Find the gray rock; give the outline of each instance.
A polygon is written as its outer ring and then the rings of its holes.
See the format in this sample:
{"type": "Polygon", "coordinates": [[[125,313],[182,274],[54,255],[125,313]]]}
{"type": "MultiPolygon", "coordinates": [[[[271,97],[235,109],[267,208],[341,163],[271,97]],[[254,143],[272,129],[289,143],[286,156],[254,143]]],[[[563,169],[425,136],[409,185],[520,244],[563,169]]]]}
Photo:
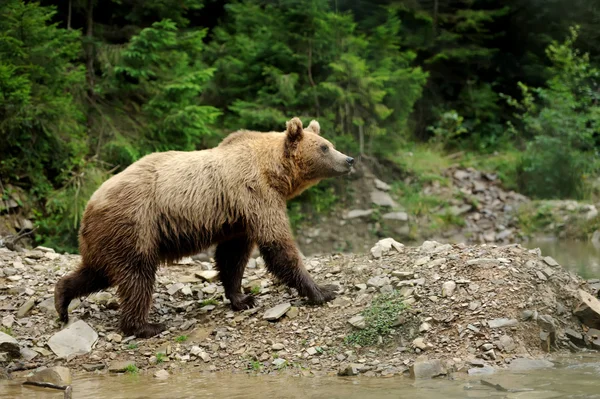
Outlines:
{"type": "Polygon", "coordinates": [[[67,367],[59,366],[48,368],[42,370],[35,373],[31,376],[26,379],[26,384],[30,385],[51,386],[56,388],[63,389],[72,383],[72,379],[70,371],[67,367]]]}
{"type": "Polygon", "coordinates": [[[509,369],[513,371],[526,371],[543,368],[549,368],[554,367],[554,363],[544,359],[536,359],[516,358],[518,359],[513,359],[509,365],[509,369]]]}
{"type": "Polygon", "coordinates": [[[269,309],[264,313],[263,318],[264,319],[269,321],[273,321],[278,319],[285,315],[290,308],[291,308],[291,304],[288,302],[286,302],[269,309]]]}
{"type": "Polygon", "coordinates": [[[398,242],[391,238],[386,238],[381,240],[380,240],[372,247],[370,251],[373,257],[377,259],[390,252],[393,247],[398,253],[402,253],[404,250],[404,245],[398,242]]]}
{"type": "Polygon", "coordinates": [[[518,321],[515,319],[501,318],[496,319],[490,320],[489,319],[488,324],[490,328],[498,328],[514,326],[518,324],[518,321]]]}
{"type": "Polygon", "coordinates": [[[136,366],[134,361],[117,361],[112,363],[109,366],[108,371],[112,373],[120,373],[125,372],[129,369],[136,366]]]}
{"type": "Polygon", "coordinates": [[[374,276],[367,281],[367,286],[371,287],[375,287],[377,288],[389,284],[390,281],[388,277],[374,276]]]}
{"type": "Polygon", "coordinates": [[[592,348],[596,350],[600,350],[600,330],[594,329],[589,329],[587,333],[586,334],[586,339],[589,343],[592,348]]]}
{"type": "Polygon", "coordinates": [[[566,337],[572,342],[576,345],[581,346],[585,346],[585,342],[583,334],[572,329],[566,329],[565,332],[566,337]]]}
{"type": "Polygon", "coordinates": [[[365,318],[363,316],[359,315],[357,315],[348,320],[348,323],[352,325],[354,327],[359,329],[363,329],[366,328],[365,318]]]}
{"type": "Polygon", "coordinates": [[[448,374],[442,363],[438,358],[433,360],[417,360],[410,368],[410,377],[414,379],[430,379],[448,374]]]}
{"type": "Polygon", "coordinates": [[[73,355],[77,356],[89,353],[91,351],[93,344],[98,340],[98,335],[88,324],[81,320],[79,320],[68,326],[51,337],[48,341],[48,345],[55,354],[60,358],[66,358],[73,355]]]}
{"type": "Polygon", "coordinates": [[[279,368],[285,365],[287,362],[285,359],[281,358],[276,358],[278,359],[274,359],[272,363],[276,368],[279,368]]]}
{"type": "Polygon", "coordinates": [[[106,366],[102,363],[97,363],[95,364],[82,364],[82,366],[86,371],[91,372],[104,369],[105,367],[106,366]]]}
{"type": "Polygon", "coordinates": [[[21,357],[26,361],[30,361],[36,357],[38,356],[38,352],[35,351],[26,347],[24,347],[20,349],[20,351],[21,357]]]}
{"type": "Polygon", "coordinates": [[[22,318],[26,316],[28,312],[32,309],[35,304],[35,298],[31,297],[33,298],[30,298],[21,305],[16,314],[17,318],[22,318]]]}
{"type": "Polygon", "coordinates": [[[384,191],[389,191],[391,188],[392,187],[388,184],[376,178],[374,180],[375,187],[379,190],[384,191]]]}
{"type": "Polygon", "coordinates": [[[393,220],[397,221],[406,222],[409,220],[409,215],[405,212],[389,212],[391,213],[386,213],[381,217],[385,220],[393,220]]]}
{"type": "Polygon", "coordinates": [[[178,282],[176,283],[171,284],[167,290],[167,292],[169,295],[173,295],[177,292],[184,287],[184,283],[178,282]]]}
{"type": "Polygon", "coordinates": [[[559,266],[558,262],[551,257],[549,256],[547,256],[543,258],[543,261],[548,265],[552,267],[557,267],[559,266]]]}
{"type": "Polygon", "coordinates": [[[503,351],[508,353],[513,351],[516,347],[516,345],[514,341],[510,336],[506,335],[502,335],[499,339],[499,345],[502,349],[503,351]]]}
{"type": "Polygon", "coordinates": [[[359,374],[360,370],[363,366],[362,364],[356,364],[352,363],[350,364],[346,364],[341,366],[338,370],[338,375],[341,376],[355,376],[359,374]]]}
{"type": "Polygon", "coordinates": [[[413,346],[421,350],[426,350],[428,347],[426,343],[425,345],[424,339],[425,338],[419,337],[413,340],[413,346]]]}
{"type": "Polygon", "coordinates": [[[556,322],[551,316],[547,315],[539,315],[537,322],[540,328],[550,333],[554,333],[556,330],[556,322]]]}
{"type": "Polygon", "coordinates": [[[442,297],[450,297],[453,295],[456,288],[456,283],[453,281],[446,281],[442,286],[442,297]]]}
{"type": "Polygon", "coordinates": [[[370,195],[371,199],[371,202],[379,206],[386,207],[391,207],[393,208],[397,206],[396,202],[394,201],[388,193],[378,190],[373,190],[370,195]]]}
{"type": "Polygon", "coordinates": [[[13,358],[17,358],[21,356],[21,354],[18,341],[13,337],[5,333],[0,331],[0,352],[6,352],[9,356],[13,358]]]}
{"type": "Polygon", "coordinates": [[[195,273],[195,275],[199,278],[203,279],[205,281],[209,282],[213,282],[217,279],[219,275],[218,271],[214,270],[203,270],[195,273]]]}
{"type": "Polygon", "coordinates": [[[370,216],[373,212],[373,210],[372,209],[366,210],[357,209],[349,211],[344,218],[347,219],[352,219],[370,216]]]}

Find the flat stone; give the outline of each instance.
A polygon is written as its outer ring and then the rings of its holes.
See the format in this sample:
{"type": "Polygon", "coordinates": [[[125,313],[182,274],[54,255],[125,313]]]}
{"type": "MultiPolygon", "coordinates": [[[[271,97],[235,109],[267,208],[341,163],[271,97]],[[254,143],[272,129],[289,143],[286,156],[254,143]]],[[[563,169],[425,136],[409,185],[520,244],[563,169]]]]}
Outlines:
{"type": "Polygon", "coordinates": [[[496,370],[492,367],[488,365],[484,365],[483,367],[479,367],[471,368],[467,370],[468,375],[487,375],[494,374],[496,370]]]}
{"type": "Polygon", "coordinates": [[[425,345],[424,339],[425,338],[419,337],[413,340],[413,346],[421,350],[426,350],[428,347],[426,343],[425,345]]]}
{"type": "Polygon", "coordinates": [[[275,351],[280,351],[284,349],[284,344],[280,343],[276,343],[272,345],[271,349],[275,351]]]}
{"type": "Polygon", "coordinates": [[[269,321],[273,321],[278,319],[285,315],[290,308],[291,308],[291,304],[288,302],[286,302],[269,309],[264,313],[263,318],[264,319],[269,321]]]}
{"type": "Polygon", "coordinates": [[[0,352],[6,352],[9,356],[13,358],[17,358],[21,356],[19,344],[17,340],[13,337],[5,333],[0,331],[0,352]]]}
{"type": "Polygon", "coordinates": [[[52,336],[48,341],[48,345],[55,354],[60,358],[66,358],[73,355],[77,356],[89,353],[92,349],[92,345],[97,341],[98,335],[87,323],[81,320],[78,320],[52,336]]]}
{"type": "Polygon", "coordinates": [[[424,322],[419,327],[419,332],[421,333],[429,331],[432,327],[430,323],[424,322]]]}
{"type": "Polygon", "coordinates": [[[21,318],[25,317],[35,304],[35,298],[31,297],[33,298],[30,298],[21,305],[18,310],[16,314],[17,318],[21,318]]]}
{"type": "Polygon", "coordinates": [[[173,295],[177,292],[184,287],[184,284],[180,282],[175,283],[171,284],[167,290],[167,292],[169,295],[173,295]]]}
{"type": "Polygon", "coordinates": [[[15,321],[15,317],[11,314],[6,314],[2,319],[2,326],[10,329],[13,325],[15,321]]]}
{"type": "Polygon", "coordinates": [[[406,286],[423,285],[425,284],[425,278],[421,278],[417,279],[400,281],[397,285],[398,289],[399,288],[406,286]]]}
{"type": "Polygon", "coordinates": [[[354,327],[359,329],[363,329],[366,328],[365,318],[363,316],[359,315],[357,315],[348,320],[348,323],[352,325],[354,327]]]}
{"type": "Polygon", "coordinates": [[[385,220],[391,220],[403,222],[407,222],[409,219],[408,213],[404,212],[388,212],[390,213],[386,213],[381,217],[385,220]]]}
{"type": "Polygon", "coordinates": [[[121,373],[126,371],[130,368],[136,365],[134,361],[117,361],[112,363],[109,366],[108,371],[112,373],[121,373]]]}
{"type": "Polygon", "coordinates": [[[433,360],[417,360],[410,368],[410,377],[414,379],[430,379],[448,374],[446,370],[439,359],[435,359],[433,360]]]}
{"type": "Polygon", "coordinates": [[[453,281],[448,281],[442,284],[442,297],[450,297],[453,295],[456,288],[456,283],[453,281]]]}
{"type": "Polygon", "coordinates": [[[392,276],[397,277],[401,280],[411,279],[414,278],[414,272],[406,271],[392,271],[392,276]]]}
{"type": "Polygon", "coordinates": [[[516,347],[516,345],[514,341],[510,336],[506,335],[502,335],[499,339],[500,346],[501,346],[503,351],[508,353],[513,351],[516,347]]]}
{"type": "Polygon", "coordinates": [[[551,257],[549,256],[547,256],[543,258],[543,261],[548,265],[552,267],[558,267],[559,265],[559,263],[551,257]]]}
{"type": "Polygon", "coordinates": [[[580,321],[589,327],[596,329],[600,329],[600,300],[594,297],[590,294],[585,291],[580,289],[578,292],[581,299],[581,303],[577,307],[574,312],[575,316],[579,318],[580,321]]]}
{"type": "Polygon", "coordinates": [[[515,319],[501,318],[496,319],[490,320],[489,319],[488,324],[490,328],[498,328],[514,326],[518,324],[518,321],[515,319]]]}
{"type": "Polygon", "coordinates": [[[376,276],[374,276],[367,281],[367,286],[373,287],[377,287],[378,288],[383,286],[389,284],[390,281],[388,277],[376,276]]]}
{"type": "Polygon", "coordinates": [[[526,371],[543,368],[549,368],[554,367],[554,363],[544,359],[536,359],[516,358],[518,359],[513,359],[509,365],[509,369],[515,371],[526,371]]]}
{"type": "Polygon", "coordinates": [[[82,364],[82,366],[86,371],[91,372],[104,369],[105,367],[106,366],[102,363],[97,363],[95,364],[82,364]]]}
{"type": "Polygon", "coordinates": [[[122,337],[120,334],[116,333],[111,333],[106,336],[107,340],[112,342],[119,343],[122,341],[122,337]]]}
{"type": "Polygon", "coordinates": [[[383,191],[389,191],[391,188],[392,187],[388,184],[376,178],[374,180],[375,187],[380,190],[383,191]]]}
{"type": "Polygon", "coordinates": [[[158,379],[167,379],[170,375],[167,370],[162,369],[160,370],[159,370],[154,373],[154,377],[158,379]]]}
{"type": "Polygon", "coordinates": [[[34,251],[40,251],[46,253],[55,253],[55,251],[54,249],[42,246],[36,246],[38,247],[34,248],[34,251]]]}
{"type": "Polygon", "coordinates": [[[70,371],[67,367],[59,366],[48,368],[42,370],[35,373],[31,376],[27,378],[26,383],[30,385],[39,385],[46,386],[50,385],[59,389],[63,389],[72,383],[72,379],[70,371]]]}
{"type": "Polygon", "coordinates": [[[38,356],[38,352],[26,347],[24,347],[20,349],[20,351],[21,357],[26,361],[30,361],[34,359],[34,358],[38,356]]]}
{"type": "Polygon", "coordinates": [[[347,219],[352,219],[370,216],[373,212],[372,208],[367,210],[358,209],[357,209],[349,211],[344,218],[347,219]]]}
{"type": "Polygon", "coordinates": [[[219,275],[219,272],[215,270],[203,270],[201,271],[195,272],[195,275],[199,278],[203,280],[208,282],[212,282],[216,281],[219,275]]]}
{"type": "Polygon", "coordinates": [[[583,334],[574,330],[569,328],[565,330],[565,334],[568,339],[576,345],[581,346],[585,346],[585,342],[583,334]]]}
{"type": "Polygon", "coordinates": [[[402,253],[404,250],[404,245],[398,242],[392,238],[386,238],[381,240],[380,240],[372,247],[370,251],[373,257],[377,259],[382,257],[384,255],[388,254],[393,247],[398,253],[402,253]]]}
{"type": "Polygon", "coordinates": [[[374,190],[370,193],[371,201],[373,204],[384,207],[393,207],[391,208],[398,207],[396,203],[389,194],[383,191],[378,190],[374,190]]]}
{"type": "Polygon", "coordinates": [[[294,319],[294,318],[298,317],[300,312],[298,307],[293,306],[287,311],[286,316],[287,318],[294,319]]]}

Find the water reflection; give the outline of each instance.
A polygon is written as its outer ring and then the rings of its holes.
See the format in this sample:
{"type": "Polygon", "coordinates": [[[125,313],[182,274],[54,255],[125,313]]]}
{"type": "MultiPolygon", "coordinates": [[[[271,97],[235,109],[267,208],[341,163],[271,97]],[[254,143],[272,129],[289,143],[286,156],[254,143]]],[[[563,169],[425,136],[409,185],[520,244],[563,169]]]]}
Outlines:
{"type": "MultiPolygon", "coordinates": [[[[234,399],[271,398],[305,398],[360,399],[365,398],[390,399],[406,398],[425,399],[442,398],[446,399],[463,398],[600,398],[600,362],[597,354],[588,356],[574,355],[557,360],[555,368],[518,372],[503,372],[483,377],[458,376],[454,379],[443,379],[414,381],[403,377],[383,378],[293,377],[280,375],[276,376],[254,376],[227,374],[210,374],[190,373],[182,375],[174,375],[165,380],[158,380],[150,376],[104,375],[75,377],[73,384],[73,399],[166,398],[172,399],[187,398],[230,398],[234,399]],[[482,378],[494,385],[499,384],[501,390],[481,383],[482,378]]],[[[62,398],[62,393],[39,388],[21,386],[20,381],[0,382],[0,398],[62,398]]]]}
{"type": "Polygon", "coordinates": [[[564,267],[574,272],[587,279],[600,278],[600,246],[594,246],[591,242],[581,241],[573,241],[538,238],[522,245],[532,249],[538,247],[540,248],[544,256],[551,256],[564,267]]]}

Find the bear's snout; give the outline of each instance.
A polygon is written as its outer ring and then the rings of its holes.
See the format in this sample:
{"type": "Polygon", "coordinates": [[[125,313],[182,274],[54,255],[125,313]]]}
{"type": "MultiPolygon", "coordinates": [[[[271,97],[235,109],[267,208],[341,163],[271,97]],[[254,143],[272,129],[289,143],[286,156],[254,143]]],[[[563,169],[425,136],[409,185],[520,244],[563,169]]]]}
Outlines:
{"type": "Polygon", "coordinates": [[[354,158],[350,157],[347,157],[346,159],[346,163],[350,166],[352,166],[354,163],[354,158]]]}

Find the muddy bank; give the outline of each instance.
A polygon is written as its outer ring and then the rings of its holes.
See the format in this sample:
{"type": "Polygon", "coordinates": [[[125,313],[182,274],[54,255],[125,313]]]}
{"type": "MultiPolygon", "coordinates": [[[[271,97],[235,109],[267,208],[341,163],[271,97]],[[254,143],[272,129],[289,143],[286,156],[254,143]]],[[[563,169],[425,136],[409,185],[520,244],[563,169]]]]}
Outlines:
{"type": "Polygon", "coordinates": [[[335,255],[306,258],[306,264],[317,281],[337,284],[340,292],[336,300],[321,307],[309,307],[294,292],[276,283],[266,271],[261,257],[250,260],[244,276],[244,289],[257,295],[259,307],[243,312],[233,312],[228,306],[211,259],[184,259],[178,264],[165,266],[160,270],[151,315],[152,321],[166,322],[170,329],[160,336],[145,340],[122,336],[118,330],[118,303],[114,289],[74,301],[71,307],[71,325],[64,329],[56,321],[52,295],[55,281],[77,265],[79,256],[57,254],[48,249],[18,252],[0,249],[0,303],[3,330],[0,359],[7,372],[16,378],[42,367],[65,366],[73,373],[150,373],[160,378],[182,371],[266,373],[283,371],[303,375],[341,374],[345,375],[434,377],[451,373],[490,373],[494,368],[547,366],[543,360],[548,354],[600,350],[600,309],[596,298],[600,284],[598,280],[585,281],[538,252],[515,245],[449,245],[429,241],[418,247],[406,247],[389,239],[378,243],[368,255],[335,255]]]}

